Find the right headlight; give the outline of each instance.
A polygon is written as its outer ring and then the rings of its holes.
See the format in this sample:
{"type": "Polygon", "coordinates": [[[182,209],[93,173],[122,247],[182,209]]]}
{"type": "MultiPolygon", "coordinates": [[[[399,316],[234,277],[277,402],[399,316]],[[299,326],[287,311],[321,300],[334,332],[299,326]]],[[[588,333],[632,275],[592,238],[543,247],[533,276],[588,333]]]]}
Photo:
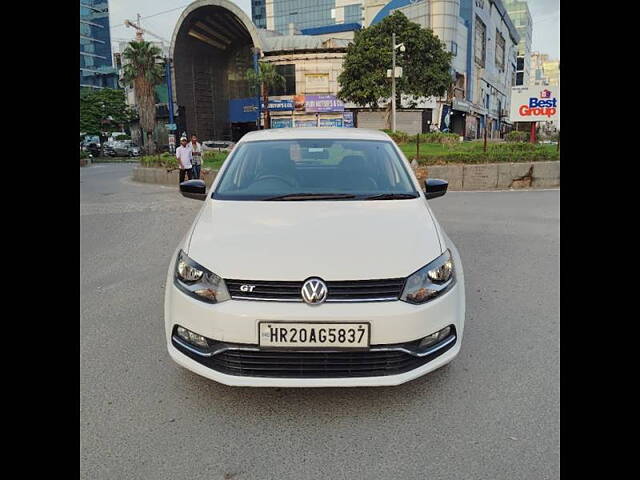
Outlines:
{"type": "Polygon", "coordinates": [[[230,296],[223,279],[214,273],[208,270],[191,259],[181,250],[177,257],[174,273],[174,281],[176,286],[182,291],[188,295],[199,300],[209,303],[218,303],[230,299],[230,296]]]}
{"type": "Polygon", "coordinates": [[[421,304],[433,299],[449,290],[455,284],[455,274],[453,261],[450,250],[447,249],[444,253],[424,267],[417,271],[407,278],[403,292],[400,299],[406,302],[414,304],[421,304]]]}

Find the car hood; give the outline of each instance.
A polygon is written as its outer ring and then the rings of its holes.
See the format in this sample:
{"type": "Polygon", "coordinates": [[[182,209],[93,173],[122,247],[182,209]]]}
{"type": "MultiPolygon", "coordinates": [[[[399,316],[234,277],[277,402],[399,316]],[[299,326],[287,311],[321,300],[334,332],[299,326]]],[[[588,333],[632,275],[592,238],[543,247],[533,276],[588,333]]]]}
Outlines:
{"type": "Polygon", "coordinates": [[[436,226],[423,198],[412,200],[350,201],[228,201],[207,199],[187,246],[187,253],[194,260],[224,278],[251,280],[283,280],[300,281],[312,276],[317,276],[329,281],[391,278],[406,277],[440,255],[442,251],[436,226]]]}

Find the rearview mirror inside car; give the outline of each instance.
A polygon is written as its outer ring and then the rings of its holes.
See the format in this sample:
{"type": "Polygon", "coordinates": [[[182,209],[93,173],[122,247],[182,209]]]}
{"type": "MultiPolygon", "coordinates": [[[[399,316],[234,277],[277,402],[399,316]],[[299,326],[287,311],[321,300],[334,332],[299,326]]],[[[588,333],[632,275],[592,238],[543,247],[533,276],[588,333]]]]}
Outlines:
{"type": "Polygon", "coordinates": [[[205,200],[206,196],[206,185],[204,181],[197,179],[193,179],[195,180],[190,180],[180,183],[180,191],[183,196],[189,198],[200,200],[205,200]]]}
{"type": "Polygon", "coordinates": [[[429,178],[425,180],[425,193],[427,199],[431,199],[439,197],[444,195],[447,191],[448,186],[448,182],[441,179],[429,178]]]}

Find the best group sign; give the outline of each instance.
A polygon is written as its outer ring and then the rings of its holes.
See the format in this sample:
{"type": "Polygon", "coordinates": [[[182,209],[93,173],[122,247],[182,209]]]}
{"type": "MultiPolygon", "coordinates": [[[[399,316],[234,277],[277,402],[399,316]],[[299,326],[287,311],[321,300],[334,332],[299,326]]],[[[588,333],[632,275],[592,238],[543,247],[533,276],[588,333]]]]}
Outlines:
{"type": "Polygon", "coordinates": [[[510,118],[511,122],[525,122],[546,121],[559,120],[560,112],[560,92],[559,87],[553,86],[531,86],[527,87],[512,87],[510,118]]]}

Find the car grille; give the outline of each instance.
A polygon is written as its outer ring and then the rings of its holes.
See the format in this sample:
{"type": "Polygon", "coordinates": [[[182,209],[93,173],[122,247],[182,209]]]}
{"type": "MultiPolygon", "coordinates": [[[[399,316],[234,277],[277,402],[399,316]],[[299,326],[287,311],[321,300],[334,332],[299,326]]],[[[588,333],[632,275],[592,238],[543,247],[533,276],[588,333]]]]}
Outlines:
{"type": "MultiPolygon", "coordinates": [[[[399,300],[405,281],[404,277],[395,279],[340,281],[325,281],[328,290],[326,302],[358,302],[399,300]]],[[[302,302],[301,292],[303,281],[257,281],[225,279],[226,284],[232,299],[302,302]],[[240,289],[242,285],[252,285],[256,287],[250,292],[244,292],[240,289]]]]}
{"type": "Polygon", "coordinates": [[[341,378],[397,375],[417,368],[440,356],[455,345],[454,341],[426,356],[418,357],[399,350],[381,350],[353,351],[336,351],[330,352],[308,351],[271,351],[243,349],[229,349],[208,357],[196,354],[173,340],[173,345],[186,355],[198,362],[221,373],[238,376],[281,378],[341,378]]]}

